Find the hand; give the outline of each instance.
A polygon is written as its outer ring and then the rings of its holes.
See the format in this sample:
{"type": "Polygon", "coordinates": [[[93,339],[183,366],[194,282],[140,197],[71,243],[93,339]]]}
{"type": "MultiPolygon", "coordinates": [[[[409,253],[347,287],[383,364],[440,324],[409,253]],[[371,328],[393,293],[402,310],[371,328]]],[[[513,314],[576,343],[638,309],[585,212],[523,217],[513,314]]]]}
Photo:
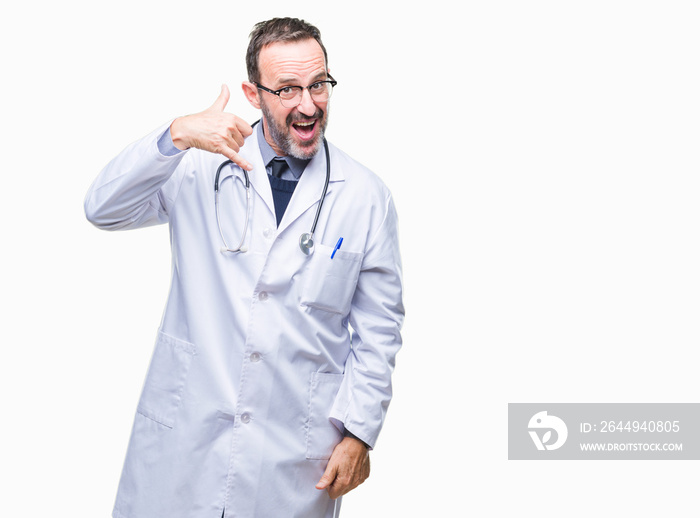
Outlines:
{"type": "Polygon", "coordinates": [[[223,112],[230,97],[227,85],[222,85],[221,93],[212,106],[199,113],[178,118],[172,124],[170,129],[174,145],[179,149],[184,150],[192,147],[224,155],[238,165],[248,171],[252,170],[252,165],[239,156],[238,152],[244,143],[244,138],[252,134],[252,128],[247,122],[232,114],[223,112]]]}
{"type": "Polygon", "coordinates": [[[350,437],[345,437],[335,448],[330,458],[324,474],[315,487],[320,490],[326,489],[331,499],[335,499],[347,493],[361,484],[368,478],[370,471],[369,451],[361,441],[350,437]]]}

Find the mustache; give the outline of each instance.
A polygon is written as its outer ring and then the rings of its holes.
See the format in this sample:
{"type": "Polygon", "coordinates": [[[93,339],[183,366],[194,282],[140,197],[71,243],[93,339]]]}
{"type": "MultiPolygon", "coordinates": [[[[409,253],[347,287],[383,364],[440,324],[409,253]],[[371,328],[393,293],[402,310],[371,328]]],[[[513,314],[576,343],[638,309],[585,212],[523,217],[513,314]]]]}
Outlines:
{"type": "Polygon", "coordinates": [[[307,122],[311,120],[316,119],[322,120],[324,116],[324,111],[318,108],[315,113],[311,116],[307,116],[303,114],[299,113],[291,113],[287,116],[286,121],[287,125],[290,125],[296,122],[307,122]]]}

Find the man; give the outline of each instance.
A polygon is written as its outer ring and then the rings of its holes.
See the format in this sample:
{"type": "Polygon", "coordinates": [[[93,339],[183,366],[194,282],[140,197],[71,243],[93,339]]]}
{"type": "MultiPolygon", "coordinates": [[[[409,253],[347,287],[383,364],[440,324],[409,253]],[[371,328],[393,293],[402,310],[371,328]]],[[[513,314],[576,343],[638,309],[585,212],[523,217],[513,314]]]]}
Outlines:
{"type": "Polygon", "coordinates": [[[396,214],[390,193],[376,176],[332,145],[324,145],[330,95],[335,82],[328,70],[326,51],[316,28],[298,19],[275,19],[255,25],[247,52],[248,80],[242,84],[247,101],[262,111],[262,122],[253,127],[224,110],[230,95],[225,85],[215,103],[204,112],[179,118],[129,146],[105,167],[91,187],[84,204],[88,219],[98,227],[115,231],[169,222],[172,251],[172,276],[170,293],[138,407],[113,514],[115,518],[323,517],[338,516],[341,497],[369,476],[369,451],[375,444],[392,394],[391,379],[403,318],[402,290],[396,214]],[[300,235],[313,233],[306,247],[300,247],[300,235]]]}

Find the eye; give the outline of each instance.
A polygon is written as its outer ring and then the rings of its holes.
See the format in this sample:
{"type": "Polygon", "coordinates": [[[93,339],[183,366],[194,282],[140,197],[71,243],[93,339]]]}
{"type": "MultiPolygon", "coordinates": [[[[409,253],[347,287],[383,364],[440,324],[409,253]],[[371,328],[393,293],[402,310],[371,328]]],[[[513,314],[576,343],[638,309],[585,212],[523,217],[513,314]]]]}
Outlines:
{"type": "Polygon", "coordinates": [[[326,84],[325,82],[317,82],[309,86],[309,90],[313,92],[316,92],[321,91],[325,88],[326,84]]]}
{"type": "Polygon", "coordinates": [[[294,90],[294,87],[285,87],[281,89],[280,88],[279,92],[282,96],[283,95],[287,96],[293,94],[294,90]]]}

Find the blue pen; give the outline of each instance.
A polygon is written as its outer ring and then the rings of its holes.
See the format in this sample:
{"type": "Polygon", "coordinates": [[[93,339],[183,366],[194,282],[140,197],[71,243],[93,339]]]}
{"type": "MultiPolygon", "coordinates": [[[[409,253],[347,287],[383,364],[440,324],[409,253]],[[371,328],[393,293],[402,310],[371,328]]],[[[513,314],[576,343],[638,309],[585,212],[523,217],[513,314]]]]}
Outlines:
{"type": "Polygon", "coordinates": [[[344,238],[340,237],[334,248],[334,249],[331,255],[331,259],[333,259],[337,251],[340,247],[343,241],[343,239],[344,238]]]}

